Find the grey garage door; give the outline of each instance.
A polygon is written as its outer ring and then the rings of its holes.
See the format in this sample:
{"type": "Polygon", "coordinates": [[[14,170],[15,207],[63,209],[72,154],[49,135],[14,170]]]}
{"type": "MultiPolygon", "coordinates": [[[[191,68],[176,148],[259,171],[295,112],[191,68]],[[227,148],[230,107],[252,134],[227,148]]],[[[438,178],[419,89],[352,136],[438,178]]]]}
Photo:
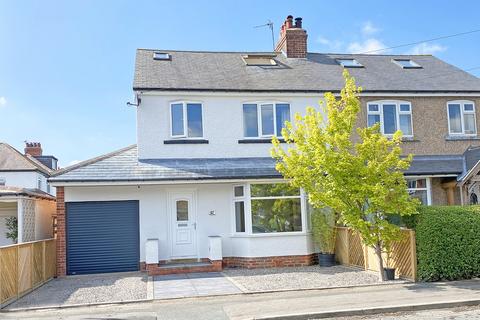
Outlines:
{"type": "Polygon", "coordinates": [[[67,275],[115,272],[134,271],[139,270],[139,206],[138,201],[100,201],[96,202],[66,202],[66,227],[67,255],[67,275]]]}

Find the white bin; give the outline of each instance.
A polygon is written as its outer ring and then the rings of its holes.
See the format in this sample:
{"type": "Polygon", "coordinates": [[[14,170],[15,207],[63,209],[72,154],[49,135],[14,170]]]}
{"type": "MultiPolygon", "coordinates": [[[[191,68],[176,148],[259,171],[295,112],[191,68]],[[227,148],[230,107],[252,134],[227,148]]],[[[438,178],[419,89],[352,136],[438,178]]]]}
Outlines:
{"type": "Polygon", "coordinates": [[[146,261],[146,264],[158,264],[159,262],[159,240],[157,239],[147,239],[145,246],[146,261]]]}
{"type": "Polygon", "coordinates": [[[210,261],[216,261],[221,260],[223,259],[222,248],[222,241],[221,236],[209,236],[209,257],[210,261]]]}

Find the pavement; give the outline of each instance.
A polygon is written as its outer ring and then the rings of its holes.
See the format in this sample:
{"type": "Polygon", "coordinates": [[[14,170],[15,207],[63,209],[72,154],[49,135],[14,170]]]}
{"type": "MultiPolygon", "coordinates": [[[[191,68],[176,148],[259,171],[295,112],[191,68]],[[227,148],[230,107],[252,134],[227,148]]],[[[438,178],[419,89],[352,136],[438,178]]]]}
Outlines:
{"type": "Polygon", "coordinates": [[[172,275],[158,276],[154,277],[154,282],[153,286],[155,299],[165,299],[215,295],[219,295],[238,294],[243,292],[236,285],[223,276],[223,274],[218,272],[213,272],[211,273],[172,274],[172,275]]]}
{"type": "Polygon", "coordinates": [[[0,315],[1,319],[36,319],[40,320],[53,319],[67,319],[71,320],[88,319],[120,319],[124,320],[139,319],[150,319],[154,320],[171,319],[221,320],[228,319],[238,320],[249,319],[314,319],[366,315],[378,313],[399,312],[437,309],[473,305],[480,305],[480,279],[466,281],[427,283],[412,283],[359,287],[316,290],[305,290],[223,296],[216,296],[163,300],[158,300],[147,302],[46,310],[14,312],[7,312],[0,315]]]}

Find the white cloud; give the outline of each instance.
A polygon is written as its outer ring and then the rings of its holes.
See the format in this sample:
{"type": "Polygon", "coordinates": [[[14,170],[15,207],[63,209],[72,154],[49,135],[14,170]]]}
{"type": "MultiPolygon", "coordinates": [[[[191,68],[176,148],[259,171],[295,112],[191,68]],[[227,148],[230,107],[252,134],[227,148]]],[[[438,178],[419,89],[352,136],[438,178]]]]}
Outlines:
{"type": "Polygon", "coordinates": [[[368,21],[363,24],[362,30],[361,30],[363,35],[368,36],[376,33],[380,30],[376,27],[375,27],[371,21],[368,21]]]}
{"type": "Polygon", "coordinates": [[[383,49],[387,47],[386,45],[379,40],[374,38],[369,38],[362,42],[353,42],[348,45],[347,50],[350,53],[367,53],[376,54],[385,53],[386,51],[387,50],[377,51],[378,50],[383,49]]]}
{"type": "Polygon", "coordinates": [[[325,37],[321,36],[319,36],[316,41],[320,44],[324,46],[328,47],[329,50],[336,51],[342,51],[344,44],[342,41],[338,40],[331,40],[325,37]]]}
{"type": "Polygon", "coordinates": [[[0,97],[0,107],[5,106],[7,103],[7,101],[5,97],[1,96],[0,97]]]}
{"type": "Polygon", "coordinates": [[[434,54],[438,52],[442,52],[448,49],[447,48],[447,47],[441,45],[435,44],[421,43],[411,48],[407,53],[408,54],[434,54]]]}

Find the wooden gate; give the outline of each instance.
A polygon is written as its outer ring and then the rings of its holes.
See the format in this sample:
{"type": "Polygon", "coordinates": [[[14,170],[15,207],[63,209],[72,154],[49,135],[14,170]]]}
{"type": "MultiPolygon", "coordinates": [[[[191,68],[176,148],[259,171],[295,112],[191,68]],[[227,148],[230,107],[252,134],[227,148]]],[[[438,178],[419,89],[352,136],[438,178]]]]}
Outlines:
{"type": "MultiPolygon", "coordinates": [[[[373,249],[364,245],[359,235],[349,228],[343,227],[337,227],[337,233],[335,253],[337,261],[342,265],[361,267],[367,270],[378,271],[378,267],[377,258],[373,249]]],[[[402,240],[398,241],[393,244],[391,261],[390,265],[396,269],[396,276],[416,281],[417,269],[417,265],[415,231],[408,229],[402,229],[403,236],[402,240]]],[[[384,254],[384,262],[387,256],[384,254]]]]}

